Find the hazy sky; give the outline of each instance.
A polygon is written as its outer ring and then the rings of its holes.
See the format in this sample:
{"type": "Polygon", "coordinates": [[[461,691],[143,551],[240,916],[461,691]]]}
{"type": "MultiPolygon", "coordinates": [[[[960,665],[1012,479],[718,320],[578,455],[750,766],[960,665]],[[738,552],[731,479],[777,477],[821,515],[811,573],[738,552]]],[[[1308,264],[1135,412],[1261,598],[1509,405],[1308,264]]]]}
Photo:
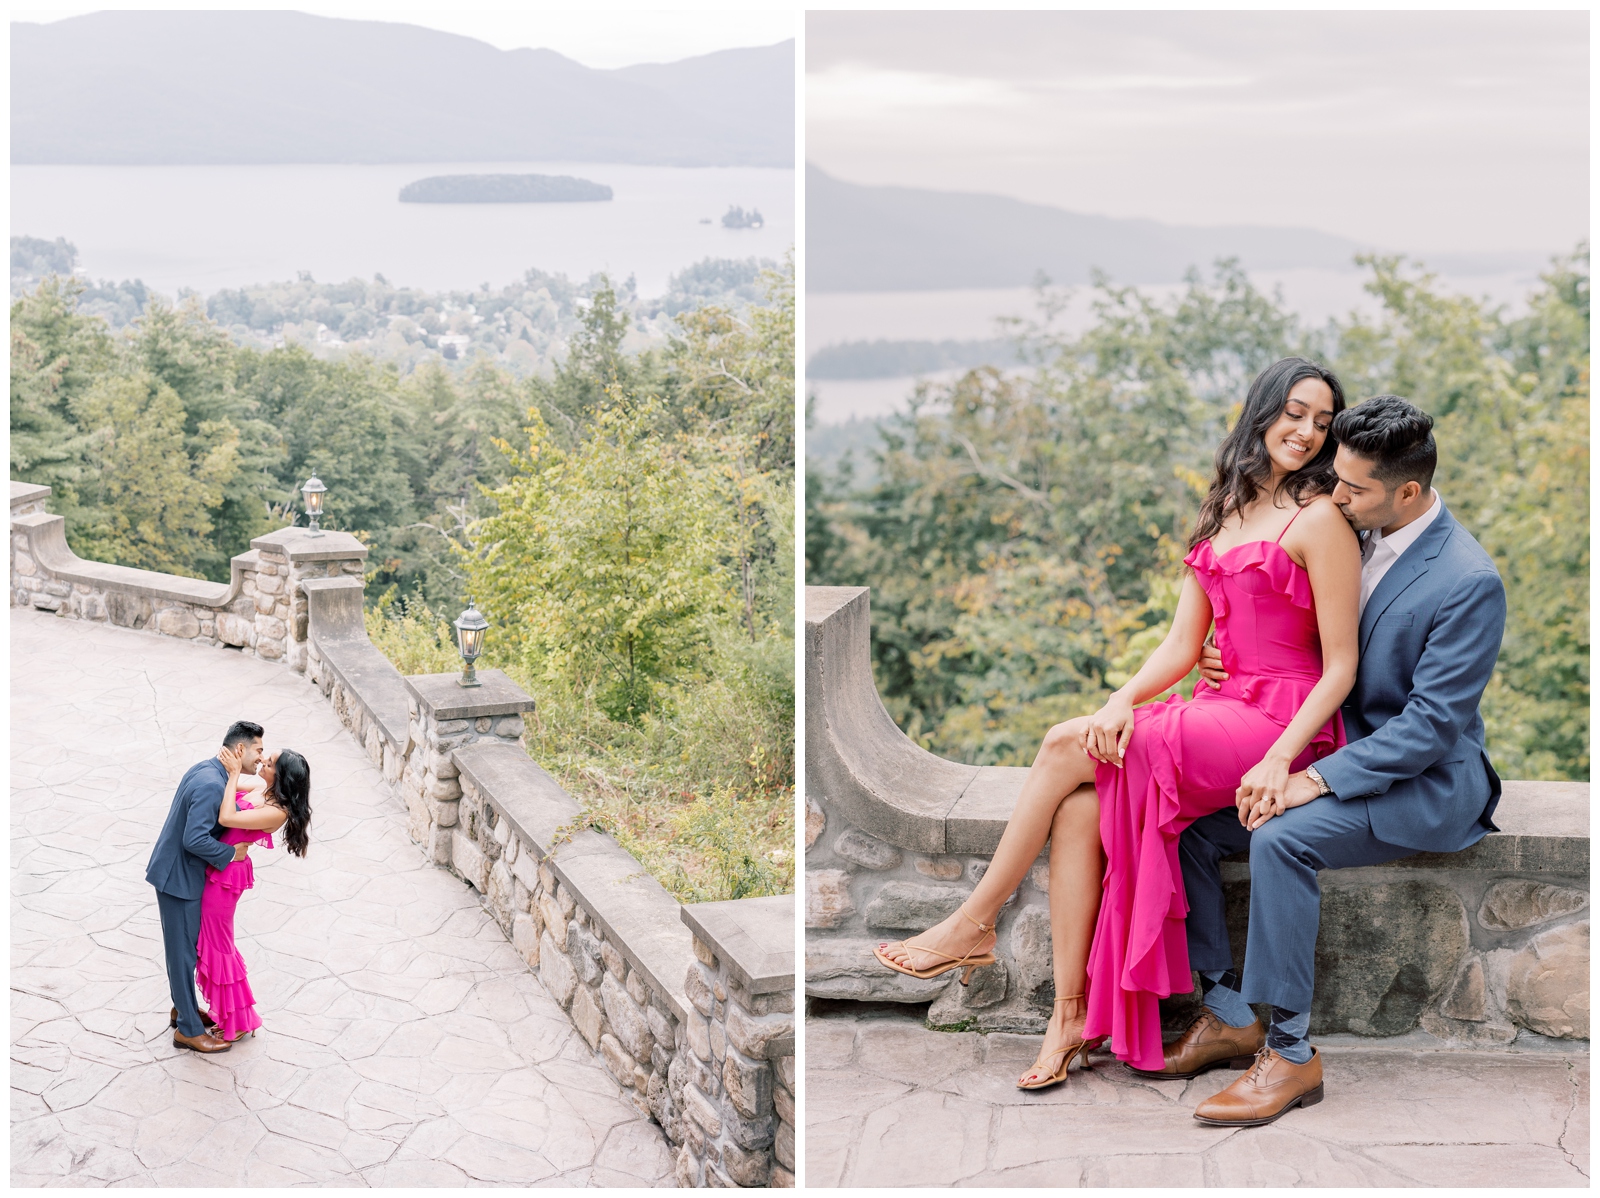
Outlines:
{"type": "Polygon", "coordinates": [[[1083,212],[1182,223],[1304,225],[1405,252],[1560,251],[1589,234],[1588,17],[1586,12],[947,12],[809,13],[806,18],[806,157],[848,181],[992,192],[1083,212]]]}
{"type": "MultiPolygon", "coordinates": [[[[527,2],[475,3],[459,6],[407,6],[375,0],[345,4],[275,5],[256,3],[212,3],[166,3],[161,8],[214,10],[283,8],[324,16],[402,22],[469,36],[504,49],[529,47],[553,49],[592,68],[612,68],[643,62],[666,62],[733,47],[768,45],[797,35],[799,18],[792,5],[767,2],[693,8],[645,4],[635,0],[613,3],[596,0],[582,6],[550,7],[527,2]]],[[[92,11],[151,8],[148,1],[97,6],[33,4],[10,11],[11,20],[45,22],[92,11]]]]}

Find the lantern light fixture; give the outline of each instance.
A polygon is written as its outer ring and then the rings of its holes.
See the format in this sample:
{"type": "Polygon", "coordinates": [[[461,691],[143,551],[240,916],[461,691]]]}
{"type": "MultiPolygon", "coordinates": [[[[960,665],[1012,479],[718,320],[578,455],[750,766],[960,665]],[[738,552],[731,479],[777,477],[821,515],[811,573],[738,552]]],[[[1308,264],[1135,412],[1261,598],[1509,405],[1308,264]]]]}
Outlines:
{"type": "Polygon", "coordinates": [[[327,488],[314,474],[300,488],[304,496],[309,531],[306,536],[319,537],[325,535],[318,523],[324,507],[324,498],[327,488]]]}
{"type": "Polygon", "coordinates": [[[482,686],[476,676],[474,663],[482,651],[486,630],[490,626],[468,596],[468,608],[452,623],[457,631],[459,652],[464,662],[464,670],[457,684],[465,688],[482,686]]]}

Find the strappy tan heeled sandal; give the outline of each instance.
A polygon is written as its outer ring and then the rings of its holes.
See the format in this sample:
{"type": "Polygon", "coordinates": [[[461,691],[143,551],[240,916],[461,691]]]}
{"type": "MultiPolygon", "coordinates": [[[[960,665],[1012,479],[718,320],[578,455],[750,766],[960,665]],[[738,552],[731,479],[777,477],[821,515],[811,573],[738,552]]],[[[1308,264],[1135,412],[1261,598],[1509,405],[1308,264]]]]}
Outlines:
{"type": "MultiPolygon", "coordinates": [[[[1042,1054],[1030,1068],[1030,1072],[1041,1069],[1044,1061],[1051,1057],[1059,1056],[1063,1058],[1056,1071],[1046,1078],[1028,1084],[1018,1081],[1017,1088],[1025,1090],[1038,1090],[1066,1081],[1069,1068],[1074,1058],[1081,1055],[1084,1059],[1083,1067],[1087,1067],[1087,1055],[1091,1048],[1100,1046],[1105,1037],[1098,1037],[1091,1041],[1083,1039],[1047,1055],[1042,1054]]],[[[1055,1005],[1086,997],[1081,993],[1075,995],[1056,997],[1055,1005]]]]}
{"type": "MultiPolygon", "coordinates": [[[[963,986],[968,985],[975,968],[994,963],[996,959],[992,951],[994,944],[990,943],[990,951],[980,956],[973,955],[977,947],[976,943],[963,957],[952,957],[940,950],[917,945],[908,940],[898,942],[903,949],[933,954],[945,958],[944,962],[927,969],[916,970],[892,960],[885,953],[882,946],[874,947],[873,954],[879,962],[896,972],[919,979],[929,979],[957,969],[966,967],[960,980],[963,986]]],[[[980,929],[981,934],[978,943],[982,943],[984,937],[995,932],[995,924],[985,925],[965,913],[964,905],[957,910],[966,919],[980,929]]]]}

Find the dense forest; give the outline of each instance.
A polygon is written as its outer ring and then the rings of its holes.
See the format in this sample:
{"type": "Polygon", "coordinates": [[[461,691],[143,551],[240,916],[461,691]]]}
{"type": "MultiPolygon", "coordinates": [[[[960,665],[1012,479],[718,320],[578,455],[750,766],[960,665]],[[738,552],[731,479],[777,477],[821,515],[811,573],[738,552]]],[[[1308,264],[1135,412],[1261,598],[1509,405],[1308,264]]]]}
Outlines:
{"type": "Polygon", "coordinates": [[[81,305],[82,283],[51,275],[11,306],[11,478],[52,485],[51,510],[65,517],[69,542],[82,557],[220,580],[252,537],[295,519],[299,484],[314,471],[328,487],[324,526],[351,531],[371,547],[367,585],[371,637],[405,673],[459,669],[449,625],[469,591],[492,623],[482,664],[506,669],[538,699],[528,747],[656,876],[688,900],[780,892],[792,887],[793,706],[794,298],[792,267],[755,276],[758,303],[685,305],[665,341],[633,351],[638,319],[625,294],[598,279],[550,372],[519,378],[486,352],[451,367],[436,355],[411,371],[357,353],[326,361],[296,343],[266,350],[239,344],[196,298],[174,307],[154,301],[119,334],[81,305]]]}
{"type": "Polygon", "coordinates": [[[1026,371],[973,370],[949,386],[921,386],[904,415],[885,420],[859,483],[854,450],[831,469],[807,473],[805,557],[808,583],[872,586],[874,666],[887,706],[909,735],[935,752],[975,763],[1026,764],[1050,724],[1094,710],[1159,641],[1174,610],[1186,534],[1209,479],[1210,457],[1256,371],[1282,355],[1300,352],[1331,364],[1353,400],[1387,391],[1404,395],[1434,415],[1442,460],[1434,484],[1451,510],[1493,556],[1506,583],[1510,610],[1499,666],[1483,701],[1491,757],[1504,778],[1587,779],[1589,767],[1589,261],[1587,245],[1550,268],[1520,317],[1444,291],[1426,271],[1395,258],[1363,258],[1381,313],[1308,330],[1227,261],[1167,304],[1097,279],[1094,327],[1073,338],[1051,332],[1050,317],[1060,298],[1043,292],[1039,319],[1015,329],[1026,371]]]}

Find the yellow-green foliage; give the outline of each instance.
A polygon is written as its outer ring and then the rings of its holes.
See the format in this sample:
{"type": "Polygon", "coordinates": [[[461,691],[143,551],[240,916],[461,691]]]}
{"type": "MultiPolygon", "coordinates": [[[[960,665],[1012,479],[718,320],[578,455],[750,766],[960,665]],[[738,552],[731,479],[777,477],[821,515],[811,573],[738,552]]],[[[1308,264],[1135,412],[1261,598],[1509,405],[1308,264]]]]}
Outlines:
{"type": "Polygon", "coordinates": [[[363,613],[368,638],[404,676],[451,672],[461,669],[462,665],[449,621],[418,599],[400,600],[393,586],[363,613]]]}
{"type": "Polygon", "coordinates": [[[654,432],[663,407],[655,397],[631,398],[614,386],[596,411],[589,434],[570,452],[557,446],[536,414],[530,417],[528,451],[511,454],[516,473],[491,495],[499,510],[474,529],[484,554],[471,568],[472,586],[484,609],[507,630],[497,653],[547,683],[570,683],[591,694],[612,719],[634,720],[663,701],[666,682],[695,673],[704,658],[708,631],[730,597],[719,554],[730,533],[711,475],[691,460],[683,437],[666,438],[654,432]]]}

